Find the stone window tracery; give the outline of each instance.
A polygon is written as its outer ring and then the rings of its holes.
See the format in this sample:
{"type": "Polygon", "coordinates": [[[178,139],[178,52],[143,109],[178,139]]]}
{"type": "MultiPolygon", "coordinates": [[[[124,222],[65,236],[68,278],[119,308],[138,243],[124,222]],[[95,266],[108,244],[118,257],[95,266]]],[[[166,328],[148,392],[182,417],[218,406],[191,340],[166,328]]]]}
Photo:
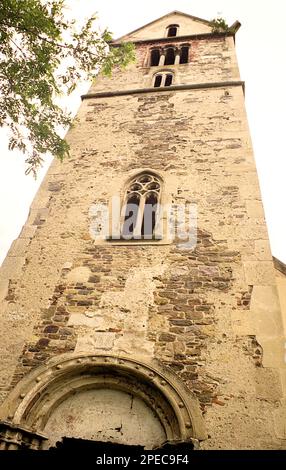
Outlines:
{"type": "Polygon", "coordinates": [[[150,173],[145,173],[137,176],[131,181],[126,191],[123,209],[124,217],[122,225],[122,237],[125,239],[156,239],[156,227],[159,217],[161,193],[161,183],[158,177],[150,173]]]}

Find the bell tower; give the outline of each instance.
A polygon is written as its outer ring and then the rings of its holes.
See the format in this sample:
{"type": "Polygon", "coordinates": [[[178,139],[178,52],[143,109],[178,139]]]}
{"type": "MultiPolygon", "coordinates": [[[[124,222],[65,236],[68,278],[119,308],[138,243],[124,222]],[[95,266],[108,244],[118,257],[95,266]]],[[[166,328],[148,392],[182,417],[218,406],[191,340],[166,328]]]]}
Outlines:
{"type": "Polygon", "coordinates": [[[53,162],[31,207],[28,219],[18,239],[13,243],[0,272],[1,312],[0,438],[2,449],[49,448],[64,438],[156,448],[168,443],[185,443],[191,449],[286,449],[285,418],[285,336],[268,237],[244,104],[244,84],[241,80],[236,59],[234,37],[240,25],[237,21],[227,32],[214,31],[211,22],[175,11],[115,41],[112,48],[124,41],[134,41],[137,61],[124,70],[116,70],[110,78],[100,76],[82,100],[75,126],[67,133],[72,155],[63,162],[53,162]]]}

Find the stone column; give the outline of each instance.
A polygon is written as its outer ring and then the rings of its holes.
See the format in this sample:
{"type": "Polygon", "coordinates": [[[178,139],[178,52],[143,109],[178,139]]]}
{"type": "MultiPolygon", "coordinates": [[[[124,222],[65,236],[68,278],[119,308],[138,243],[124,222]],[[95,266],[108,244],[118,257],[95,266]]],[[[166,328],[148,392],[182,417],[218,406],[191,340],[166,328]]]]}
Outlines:
{"type": "Polygon", "coordinates": [[[164,49],[161,49],[160,52],[160,57],[159,66],[164,66],[165,64],[165,55],[166,53],[164,49]]]}
{"type": "Polygon", "coordinates": [[[33,430],[30,430],[8,422],[0,421],[0,450],[12,450],[31,449],[36,450],[41,449],[44,442],[47,441],[47,437],[42,434],[38,433],[33,430]]]}
{"type": "Polygon", "coordinates": [[[175,65],[181,64],[180,63],[180,50],[178,47],[175,51],[175,65]]]}

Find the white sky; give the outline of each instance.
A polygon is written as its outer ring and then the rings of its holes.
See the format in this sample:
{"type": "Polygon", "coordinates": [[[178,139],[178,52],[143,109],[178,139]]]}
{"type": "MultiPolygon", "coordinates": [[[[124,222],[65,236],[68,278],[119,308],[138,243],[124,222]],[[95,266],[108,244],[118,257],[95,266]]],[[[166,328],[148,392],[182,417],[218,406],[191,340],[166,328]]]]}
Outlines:
{"type": "MultiPolygon", "coordinates": [[[[246,104],[265,211],[273,255],[286,263],[286,220],[284,209],[286,198],[286,153],[284,144],[286,101],[286,49],[285,28],[286,0],[190,0],[149,0],[142,2],[127,0],[110,1],[106,0],[68,0],[76,17],[97,11],[103,28],[108,26],[116,38],[176,9],[209,20],[220,14],[230,25],[237,19],[243,24],[236,37],[237,53],[242,79],[246,81],[246,104]]],[[[8,152],[6,134],[1,130],[0,137],[0,264],[4,258],[11,243],[18,235],[27,217],[30,204],[50,162],[48,158],[36,182],[29,176],[24,175],[24,158],[18,152],[8,152]]],[[[80,105],[80,98],[72,100],[73,107],[80,105]]]]}

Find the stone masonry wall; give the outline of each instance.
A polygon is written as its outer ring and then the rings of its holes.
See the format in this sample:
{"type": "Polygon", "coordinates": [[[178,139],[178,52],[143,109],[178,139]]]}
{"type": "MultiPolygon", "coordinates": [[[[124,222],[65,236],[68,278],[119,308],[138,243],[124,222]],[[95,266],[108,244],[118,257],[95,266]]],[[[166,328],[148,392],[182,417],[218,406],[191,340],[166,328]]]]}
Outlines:
{"type": "Polygon", "coordinates": [[[111,78],[99,77],[91,88],[90,92],[96,92],[135,89],[145,87],[152,87],[152,83],[153,75],[162,70],[171,70],[175,76],[173,85],[186,84],[204,83],[233,80],[239,80],[239,71],[237,65],[233,41],[231,37],[224,37],[212,39],[193,39],[189,41],[179,39],[171,42],[167,40],[156,44],[154,42],[138,44],[136,47],[136,62],[128,67],[128,80],[126,80],[126,75],[120,71],[115,72],[111,78]],[[150,47],[163,47],[169,44],[178,47],[187,43],[190,45],[190,60],[189,64],[183,64],[176,66],[167,66],[149,67],[150,47]]]}
{"type": "MultiPolygon", "coordinates": [[[[3,268],[13,262],[20,267],[10,276],[2,306],[0,335],[2,366],[0,388],[2,401],[24,375],[50,358],[66,352],[84,352],[121,354],[148,360],[154,358],[174,371],[198,397],[209,436],[201,448],[239,449],[244,448],[285,448],[286,438],[283,422],[283,387],[285,383],[284,338],[273,267],[245,112],[243,92],[239,86],[212,89],[173,91],[85,100],[80,108],[77,124],[67,135],[72,149],[70,159],[53,163],[34,201],[23,233],[11,250],[3,268]],[[164,180],[164,200],[176,203],[190,202],[198,205],[198,240],[195,249],[184,247],[176,240],[172,243],[118,245],[105,241],[97,243],[91,239],[89,209],[93,203],[106,202],[115,194],[121,194],[128,178],[146,168],[156,171],[164,180]]],[[[198,49],[209,55],[209,47],[218,48],[217,40],[199,44],[198,49]]],[[[130,84],[134,75],[132,68],[124,74],[124,81],[130,84]]],[[[222,66],[219,53],[214,60],[213,70],[222,66]]],[[[141,69],[141,81],[146,72],[141,69]]],[[[221,41],[222,55],[225,42],[221,41]]]]}

